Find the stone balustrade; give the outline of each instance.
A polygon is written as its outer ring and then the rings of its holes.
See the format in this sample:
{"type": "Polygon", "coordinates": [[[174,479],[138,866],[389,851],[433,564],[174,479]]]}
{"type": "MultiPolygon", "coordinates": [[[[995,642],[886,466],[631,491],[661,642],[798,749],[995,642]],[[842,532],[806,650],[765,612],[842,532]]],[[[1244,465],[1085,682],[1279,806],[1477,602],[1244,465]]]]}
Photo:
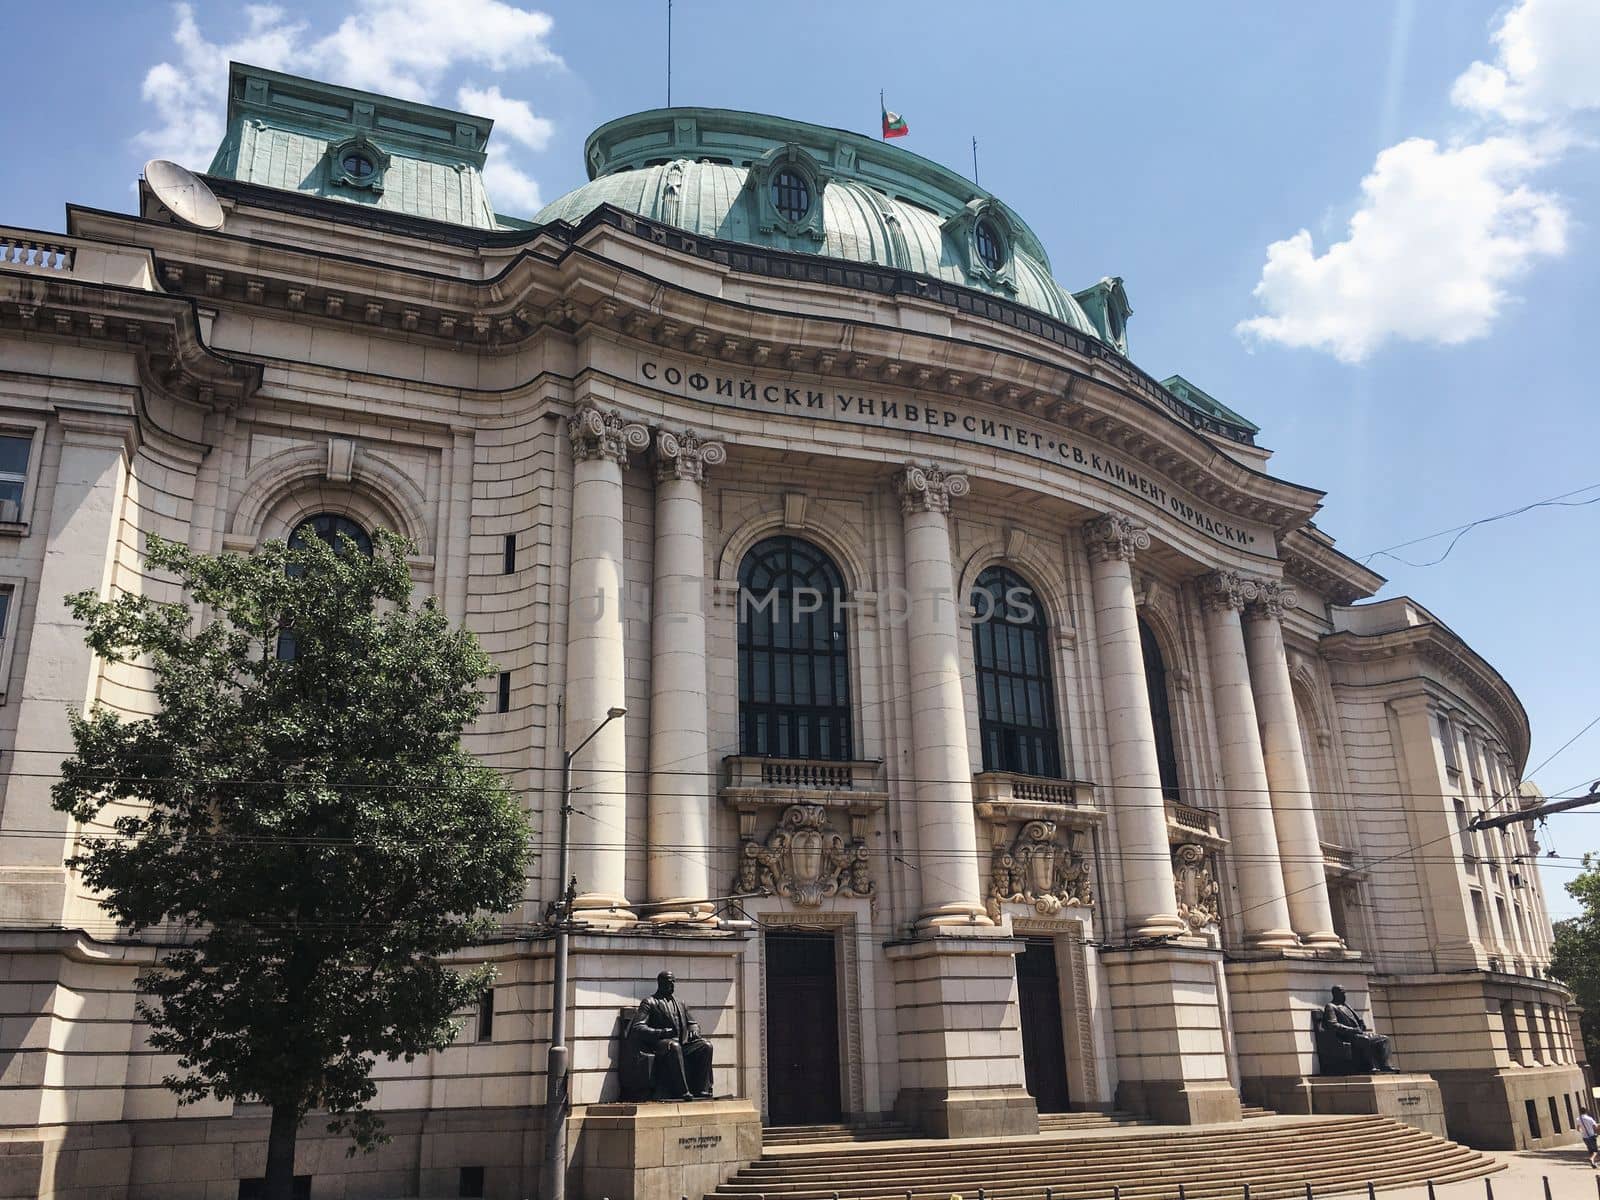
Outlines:
{"type": "Polygon", "coordinates": [[[18,231],[0,230],[0,267],[59,273],[71,273],[77,248],[66,241],[43,241],[18,231]]]}
{"type": "Polygon", "coordinates": [[[86,283],[101,283],[156,291],[154,263],[149,250],[113,245],[18,228],[0,227],[0,274],[13,273],[70,279],[86,283]]]}
{"type": "Polygon", "coordinates": [[[727,782],[721,790],[722,801],[732,807],[763,806],[802,803],[849,807],[880,804],[888,798],[882,780],[882,762],[874,760],[847,761],[739,756],[730,756],[723,759],[727,782]]]}

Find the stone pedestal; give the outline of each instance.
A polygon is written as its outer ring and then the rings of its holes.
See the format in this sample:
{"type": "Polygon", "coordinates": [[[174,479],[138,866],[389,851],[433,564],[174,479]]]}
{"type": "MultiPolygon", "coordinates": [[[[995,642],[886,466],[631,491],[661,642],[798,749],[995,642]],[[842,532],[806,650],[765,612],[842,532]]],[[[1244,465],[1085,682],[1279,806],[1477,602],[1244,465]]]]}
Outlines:
{"type": "Polygon", "coordinates": [[[1370,968],[1364,962],[1273,955],[1227,962],[1225,969],[1241,1092],[1246,1100],[1282,1113],[1307,1114],[1314,1112],[1309,1085],[1318,1072],[1312,1018],[1329,1000],[1332,986],[1343,987],[1352,1006],[1373,1025],[1367,978],[1370,968]]]}
{"type": "Polygon", "coordinates": [[[699,1197],[714,1190],[740,1167],[761,1156],[760,1114],[749,1100],[714,1100],[683,1103],[611,1103],[590,1105],[573,1111],[570,1126],[568,1194],[576,1200],[676,1200],[683,1196],[699,1197]]]}
{"type": "Polygon", "coordinates": [[[1038,1108],[1025,1086],[1014,958],[1021,944],[996,932],[969,936],[943,934],[886,948],[893,969],[902,1085],[895,1104],[895,1119],[917,1126],[929,1136],[957,1138],[1038,1133],[1038,1108]]]}
{"type": "Polygon", "coordinates": [[[1377,1115],[1400,1121],[1442,1138],[1447,1137],[1443,1101],[1438,1083],[1428,1074],[1378,1074],[1310,1079],[1309,1090],[1313,1113],[1319,1115],[1343,1115],[1366,1114],[1377,1115]]]}
{"type": "Polygon", "coordinates": [[[1240,1097],[1229,1074],[1219,952],[1203,948],[1169,945],[1149,949],[1102,951],[1109,985],[1109,1009],[1114,1022],[1114,1045],[1119,1077],[1115,1106],[1145,1114],[1164,1124],[1195,1124],[1237,1121],[1241,1118],[1240,1097]]]}

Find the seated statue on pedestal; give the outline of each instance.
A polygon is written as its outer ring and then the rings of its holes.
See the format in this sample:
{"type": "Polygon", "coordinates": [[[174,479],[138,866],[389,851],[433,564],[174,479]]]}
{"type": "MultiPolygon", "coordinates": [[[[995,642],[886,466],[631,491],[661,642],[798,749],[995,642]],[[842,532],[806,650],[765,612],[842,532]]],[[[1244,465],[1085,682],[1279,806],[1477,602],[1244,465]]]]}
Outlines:
{"type": "Polygon", "coordinates": [[[642,1000],[625,1036],[620,1070],[623,1100],[651,1100],[674,1101],[713,1098],[713,1047],[703,1036],[686,1007],[675,998],[675,976],[666,970],[657,976],[657,989],[652,996],[642,1000]]]}
{"type": "Polygon", "coordinates": [[[1313,1013],[1313,1027],[1321,1075],[1335,1075],[1396,1072],[1389,1062],[1390,1046],[1388,1038],[1369,1031],[1360,1015],[1346,1003],[1346,993],[1340,986],[1331,988],[1331,1001],[1318,1013],[1313,1013]]]}

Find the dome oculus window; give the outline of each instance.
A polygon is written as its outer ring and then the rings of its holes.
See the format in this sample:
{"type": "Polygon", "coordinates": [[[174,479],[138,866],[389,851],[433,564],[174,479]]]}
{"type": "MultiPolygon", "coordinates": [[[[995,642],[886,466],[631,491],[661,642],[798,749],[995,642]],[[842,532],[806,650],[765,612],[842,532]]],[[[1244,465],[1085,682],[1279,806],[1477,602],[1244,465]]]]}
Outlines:
{"type": "Polygon", "coordinates": [[[804,219],[810,210],[812,201],[810,185],[804,176],[797,172],[788,169],[778,171],[771,182],[771,198],[775,209],[785,220],[797,223],[804,219]]]}
{"type": "Polygon", "coordinates": [[[1003,239],[992,222],[986,219],[977,223],[974,235],[977,255],[982,263],[991,271],[999,271],[1005,262],[1005,251],[1003,239]]]}
{"type": "Polygon", "coordinates": [[[359,152],[345,153],[341,161],[341,167],[346,174],[357,180],[364,180],[369,178],[376,172],[376,166],[369,156],[359,152]]]}

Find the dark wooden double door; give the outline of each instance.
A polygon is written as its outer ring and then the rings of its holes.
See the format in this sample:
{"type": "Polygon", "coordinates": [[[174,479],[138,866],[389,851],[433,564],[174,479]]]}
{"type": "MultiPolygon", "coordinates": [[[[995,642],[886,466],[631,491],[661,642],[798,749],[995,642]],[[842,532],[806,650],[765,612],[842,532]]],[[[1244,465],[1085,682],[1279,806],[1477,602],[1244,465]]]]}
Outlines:
{"type": "Polygon", "coordinates": [[[1070,1106],[1059,981],[1054,943],[1048,940],[1028,940],[1016,961],[1026,1089],[1035,1099],[1039,1111],[1045,1113],[1068,1111],[1070,1106]]]}
{"type": "Polygon", "coordinates": [[[835,938],[829,933],[770,932],[765,935],[766,1036],[768,1124],[773,1126],[830,1123],[841,1120],[839,1015],[835,938]]]}

